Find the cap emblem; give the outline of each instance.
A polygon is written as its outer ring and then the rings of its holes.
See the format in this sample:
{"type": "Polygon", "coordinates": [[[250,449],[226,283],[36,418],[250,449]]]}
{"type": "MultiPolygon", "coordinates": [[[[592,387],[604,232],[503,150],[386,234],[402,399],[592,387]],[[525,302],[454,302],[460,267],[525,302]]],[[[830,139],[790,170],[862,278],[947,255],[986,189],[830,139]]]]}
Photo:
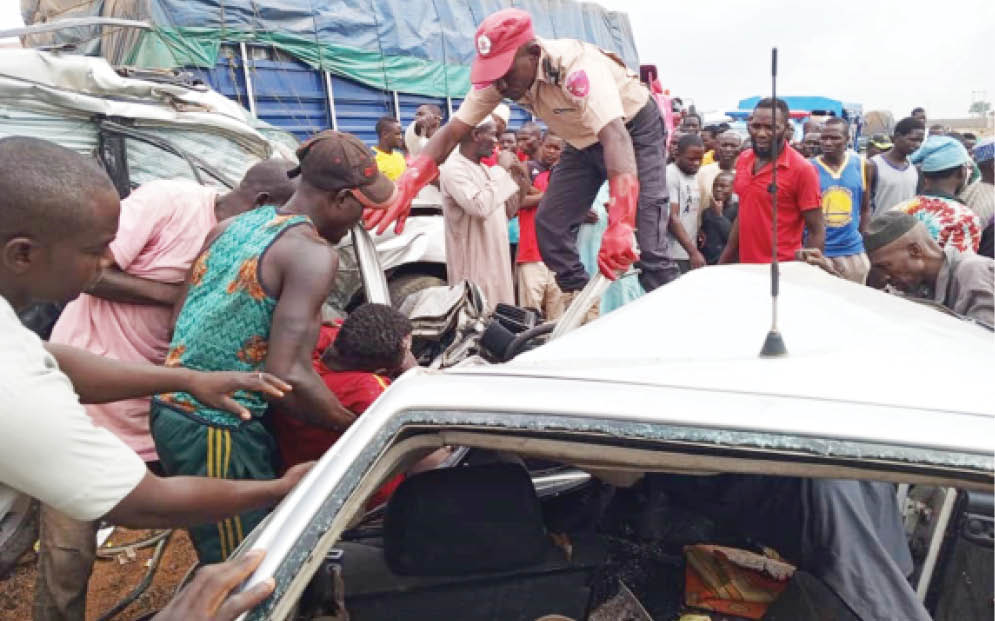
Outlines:
{"type": "Polygon", "coordinates": [[[477,47],[478,51],[481,56],[487,56],[491,51],[492,47],[492,43],[489,37],[485,34],[481,34],[477,39],[477,47]]]}

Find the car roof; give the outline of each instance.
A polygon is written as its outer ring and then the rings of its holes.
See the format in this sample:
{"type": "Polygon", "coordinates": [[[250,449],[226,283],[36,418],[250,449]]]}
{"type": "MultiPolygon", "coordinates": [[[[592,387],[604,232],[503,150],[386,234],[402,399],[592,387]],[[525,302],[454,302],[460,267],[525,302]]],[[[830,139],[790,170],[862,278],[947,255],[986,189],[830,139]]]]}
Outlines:
{"type": "MultiPolygon", "coordinates": [[[[505,364],[449,370],[448,377],[498,375],[504,378],[569,380],[562,385],[596,381],[604,392],[623,385],[662,389],[657,394],[692,411],[675,412],[672,407],[656,407],[640,414],[666,423],[856,439],[899,445],[990,453],[993,445],[990,430],[992,419],[991,370],[995,368],[992,332],[924,305],[837,278],[807,264],[782,264],[778,323],[789,353],[784,358],[764,359],[758,355],[771,321],[769,266],[749,265],[709,267],[697,270],[596,321],[505,364]],[[719,395],[735,407],[706,408],[705,403],[719,395]],[[784,411],[786,403],[808,403],[804,411],[784,411]]],[[[565,394],[560,400],[566,410],[573,398],[565,394]]]]}
{"type": "Polygon", "coordinates": [[[777,359],[760,358],[759,353],[771,321],[770,266],[752,265],[719,266],[697,270],[576,331],[501,366],[508,373],[623,381],[669,386],[843,400],[886,405],[957,411],[993,416],[991,374],[995,366],[995,337],[991,331],[918,303],[831,276],[816,267],[797,263],[782,264],[778,314],[779,327],[789,354],[777,359]]]}

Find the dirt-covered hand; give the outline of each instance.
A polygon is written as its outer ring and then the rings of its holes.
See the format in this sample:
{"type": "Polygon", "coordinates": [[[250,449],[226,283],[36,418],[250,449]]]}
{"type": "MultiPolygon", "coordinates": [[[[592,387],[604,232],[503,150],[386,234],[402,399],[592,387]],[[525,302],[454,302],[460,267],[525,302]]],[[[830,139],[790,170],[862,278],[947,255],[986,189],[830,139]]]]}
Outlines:
{"type": "Polygon", "coordinates": [[[167,606],[154,617],[154,621],[232,621],[265,600],[274,590],[275,582],[272,577],[247,590],[230,596],[231,591],[243,582],[260,564],[265,554],[264,550],[252,550],[238,558],[222,563],[207,566],[198,570],[191,581],[171,600],[167,606]]]}

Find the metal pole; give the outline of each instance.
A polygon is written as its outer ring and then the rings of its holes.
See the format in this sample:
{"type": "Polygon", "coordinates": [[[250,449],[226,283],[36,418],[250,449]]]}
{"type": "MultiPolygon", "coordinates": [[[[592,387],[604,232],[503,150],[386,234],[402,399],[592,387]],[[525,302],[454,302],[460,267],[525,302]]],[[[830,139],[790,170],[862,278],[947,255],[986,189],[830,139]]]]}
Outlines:
{"type": "Polygon", "coordinates": [[[334,95],[332,79],[330,72],[326,71],[324,73],[327,97],[327,101],[331,125],[332,130],[338,131],[338,125],[334,99],[334,95]]]}
{"type": "Polygon", "coordinates": [[[393,91],[393,100],[395,112],[395,116],[399,123],[401,121],[401,112],[399,102],[399,97],[397,91],[393,91]]]}
{"type": "Polygon", "coordinates": [[[944,497],[935,525],[916,589],[917,596],[920,601],[924,601],[937,564],[941,547],[950,522],[957,494],[957,490],[953,488],[945,488],[944,497]]]}
{"type": "MultiPolygon", "coordinates": [[[[762,357],[777,357],[785,355],[787,351],[782,337],[777,329],[777,304],[779,292],[778,240],[777,176],[780,136],[777,132],[776,118],[778,111],[776,94],[777,48],[772,48],[771,61],[772,98],[771,108],[772,126],[773,132],[771,150],[772,179],[768,190],[771,194],[772,208],[772,252],[771,275],[771,327],[765,339],[760,355],[762,357]]],[[[790,123],[789,118],[785,118],[785,123],[790,123]]]]}
{"type": "Polygon", "coordinates": [[[249,104],[249,111],[253,117],[257,117],[257,112],[253,89],[252,80],[249,68],[249,59],[245,42],[244,41],[239,43],[242,60],[242,64],[243,74],[245,82],[247,99],[249,104]]]}
{"type": "Polygon", "coordinates": [[[451,97],[447,96],[446,99],[447,106],[448,112],[448,116],[447,118],[451,119],[453,115],[453,112],[452,101],[451,97]]]}

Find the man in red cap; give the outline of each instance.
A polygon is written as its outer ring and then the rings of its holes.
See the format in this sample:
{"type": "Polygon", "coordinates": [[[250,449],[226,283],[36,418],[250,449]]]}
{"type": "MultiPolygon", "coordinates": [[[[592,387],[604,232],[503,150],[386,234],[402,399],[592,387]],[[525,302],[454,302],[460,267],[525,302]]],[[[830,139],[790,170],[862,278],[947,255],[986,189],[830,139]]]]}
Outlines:
{"type": "Polygon", "coordinates": [[[615,56],[580,40],[547,40],[534,35],[530,14],[518,9],[504,9],[487,17],[479,27],[474,40],[477,52],[471,71],[472,88],[452,120],[438,130],[398,182],[398,197],[386,211],[367,210],[366,225],[381,234],[393,221],[398,232],[403,228],[413,196],[437,175],[437,167],[468,132],[506,98],[528,108],[567,143],[536,218],[537,239],[543,260],[556,275],[558,285],[570,297],[585,286],[588,278],[576,250],[576,232],[606,177],[610,186],[609,225],[603,237],[598,259],[599,270],[613,280],[638,258],[631,245],[634,231],[639,243],[640,282],[647,291],[671,281],[679,272],[667,255],[668,200],[665,173],[665,132],[661,115],[646,86],[615,56]]]}

